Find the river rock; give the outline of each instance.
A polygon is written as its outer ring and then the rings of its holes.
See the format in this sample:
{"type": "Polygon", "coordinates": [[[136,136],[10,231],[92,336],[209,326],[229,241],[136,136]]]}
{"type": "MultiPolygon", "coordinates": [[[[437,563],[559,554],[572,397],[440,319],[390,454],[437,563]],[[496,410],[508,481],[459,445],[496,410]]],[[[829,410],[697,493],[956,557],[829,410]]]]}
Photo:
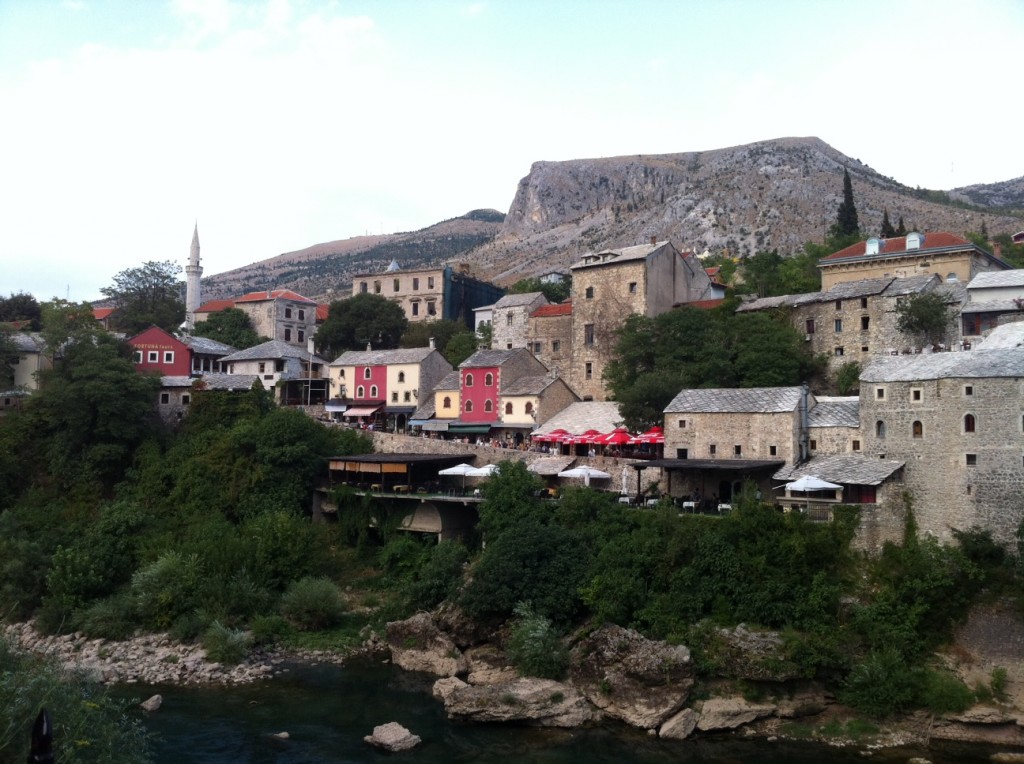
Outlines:
{"type": "Polygon", "coordinates": [[[694,670],[688,648],[649,640],[635,631],[612,625],[605,625],[581,639],[572,649],[570,663],[570,680],[589,700],[606,714],[634,726],[646,729],[656,728],[683,707],[693,684],[694,670]]]}
{"type": "Polygon", "coordinates": [[[465,657],[451,639],[439,629],[431,615],[427,613],[419,613],[403,621],[389,622],[386,627],[388,644],[391,651],[392,661],[402,669],[423,672],[439,676],[453,676],[467,673],[468,667],[465,657]]]}
{"type": "Polygon", "coordinates": [[[512,681],[518,677],[518,673],[514,667],[509,666],[505,654],[490,644],[468,648],[464,653],[468,666],[467,683],[477,685],[494,684],[512,681]]]}
{"type": "Polygon", "coordinates": [[[712,698],[703,703],[697,725],[698,730],[704,731],[732,729],[764,717],[773,715],[776,711],[776,706],[768,704],[756,704],[750,703],[742,698],[712,698]]]}
{"type": "Polygon", "coordinates": [[[140,707],[147,712],[155,712],[162,706],[162,696],[159,694],[155,694],[148,699],[140,703],[140,707]]]}
{"type": "Polygon", "coordinates": [[[471,617],[456,605],[444,602],[434,613],[434,619],[440,629],[450,636],[457,646],[464,650],[469,647],[488,641],[492,635],[493,626],[471,617]]]}
{"type": "Polygon", "coordinates": [[[375,727],[372,735],[364,736],[364,741],[379,748],[393,752],[411,749],[421,742],[421,738],[413,734],[397,722],[392,722],[375,727]]]}
{"type": "Polygon", "coordinates": [[[550,680],[531,678],[519,678],[510,682],[479,686],[468,685],[448,687],[444,702],[446,711],[451,719],[479,722],[516,722],[548,727],[576,727],[599,718],[599,715],[582,694],[566,684],[550,680]]]}
{"type": "Polygon", "coordinates": [[[444,677],[435,681],[432,690],[433,697],[445,703],[450,695],[455,691],[463,687],[467,686],[467,683],[456,677],[444,677]]]}
{"type": "Polygon", "coordinates": [[[685,708],[673,716],[663,723],[658,731],[658,736],[665,739],[684,739],[688,737],[696,727],[698,719],[698,715],[693,709],[685,708]]]}
{"type": "Polygon", "coordinates": [[[959,714],[950,714],[946,717],[952,721],[974,724],[996,724],[1017,723],[1017,717],[995,707],[982,705],[976,705],[959,714]]]}
{"type": "Polygon", "coordinates": [[[720,667],[717,673],[722,676],[757,681],[785,682],[800,677],[800,669],[795,663],[787,659],[782,637],[778,632],[757,630],[752,630],[742,624],[730,629],[718,629],[718,643],[715,649],[715,658],[720,667]]]}
{"type": "Polygon", "coordinates": [[[821,693],[812,693],[808,692],[795,695],[790,698],[779,700],[776,713],[779,718],[790,719],[812,716],[822,713],[829,705],[828,699],[821,693]]]}

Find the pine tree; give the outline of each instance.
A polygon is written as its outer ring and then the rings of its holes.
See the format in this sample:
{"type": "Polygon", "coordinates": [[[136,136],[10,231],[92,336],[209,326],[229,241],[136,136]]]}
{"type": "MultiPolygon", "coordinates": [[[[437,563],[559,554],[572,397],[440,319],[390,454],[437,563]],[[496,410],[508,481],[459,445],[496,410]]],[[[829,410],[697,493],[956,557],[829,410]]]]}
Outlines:
{"type": "Polygon", "coordinates": [[[857,236],[859,232],[859,223],[858,216],[854,202],[852,184],[848,171],[844,169],[843,192],[843,200],[838,209],[836,222],[834,228],[835,234],[841,237],[857,236]]]}
{"type": "Polygon", "coordinates": [[[885,239],[896,237],[896,229],[894,229],[891,223],[886,209],[883,213],[883,217],[880,232],[880,236],[885,239]]]}
{"type": "Polygon", "coordinates": [[[907,232],[907,228],[905,226],[904,221],[902,216],[900,216],[897,227],[896,232],[896,236],[901,237],[906,236],[907,232]]]}

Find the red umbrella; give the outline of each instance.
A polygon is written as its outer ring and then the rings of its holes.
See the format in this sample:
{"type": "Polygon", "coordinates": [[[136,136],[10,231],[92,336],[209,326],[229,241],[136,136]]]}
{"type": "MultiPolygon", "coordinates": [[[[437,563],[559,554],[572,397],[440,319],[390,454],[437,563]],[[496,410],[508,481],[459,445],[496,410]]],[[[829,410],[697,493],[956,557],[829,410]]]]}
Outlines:
{"type": "Polygon", "coordinates": [[[586,444],[595,442],[595,438],[599,437],[601,433],[594,429],[589,429],[586,431],[573,437],[571,442],[575,444],[586,444]]]}
{"type": "Polygon", "coordinates": [[[620,427],[607,434],[600,437],[597,442],[607,446],[624,445],[630,442],[632,437],[625,427],[620,427]]]}

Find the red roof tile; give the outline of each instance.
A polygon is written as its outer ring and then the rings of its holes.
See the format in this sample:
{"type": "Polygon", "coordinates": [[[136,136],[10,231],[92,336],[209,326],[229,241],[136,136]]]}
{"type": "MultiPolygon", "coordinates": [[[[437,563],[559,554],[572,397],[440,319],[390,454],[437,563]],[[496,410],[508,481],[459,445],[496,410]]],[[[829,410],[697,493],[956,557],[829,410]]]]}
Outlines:
{"type": "Polygon", "coordinates": [[[316,322],[322,322],[327,320],[329,312],[329,304],[317,304],[316,309],[316,322]]]}
{"type": "Polygon", "coordinates": [[[284,289],[278,290],[270,290],[254,292],[244,295],[234,300],[234,303],[262,301],[273,299],[283,299],[314,304],[313,301],[290,290],[284,289]]]}
{"type": "Polygon", "coordinates": [[[228,299],[224,300],[212,300],[203,304],[196,309],[196,313],[211,313],[234,307],[234,300],[228,299]]]}
{"type": "Polygon", "coordinates": [[[530,317],[550,317],[572,315],[572,304],[571,300],[567,300],[566,302],[541,306],[530,314],[530,317]]]}
{"type": "MultiPolygon", "coordinates": [[[[922,246],[918,249],[909,251],[915,252],[955,246],[971,246],[971,242],[957,235],[945,232],[923,234],[922,246]]],[[[883,257],[906,252],[906,237],[893,238],[880,240],[880,246],[878,255],[870,255],[870,257],[883,257]]],[[[855,257],[865,257],[866,242],[861,241],[822,259],[827,260],[855,257]]]]}
{"type": "Polygon", "coordinates": [[[101,321],[109,317],[115,310],[115,308],[106,307],[108,308],[93,308],[93,313],[94,317],[99,321],[101,321]]]}
{"type": "Polygon", "coordinates": [[[712,309],[720,305],[725,300],[720,298],[721,299],[711,299],[688,302],[680,304],[680,307],[691,307],[701,309],[712,309]]]}

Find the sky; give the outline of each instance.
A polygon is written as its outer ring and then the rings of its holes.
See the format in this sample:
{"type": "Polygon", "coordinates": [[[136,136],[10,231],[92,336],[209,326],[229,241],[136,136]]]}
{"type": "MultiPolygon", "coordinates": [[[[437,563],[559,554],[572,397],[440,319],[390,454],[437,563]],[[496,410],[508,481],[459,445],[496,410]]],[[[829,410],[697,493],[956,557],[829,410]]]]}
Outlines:
{"type": "Polygon", "coordinates": [[[906,185],[942,189],[1023,176],[1020,45],[1024,37],[1024,0],[704,0],[483,0],[476,2],[421,0],[0,0],[0,295],[27,291],[40,299],[95,300],[118,272],[151,261],[187,262],[194,224],[198,223],[205,276],[318,243],[362,235],[416,230],[481,207],[508,211],[519,181],[536,161],[709,150],[786,136],[812,136],[906,185]]]}

